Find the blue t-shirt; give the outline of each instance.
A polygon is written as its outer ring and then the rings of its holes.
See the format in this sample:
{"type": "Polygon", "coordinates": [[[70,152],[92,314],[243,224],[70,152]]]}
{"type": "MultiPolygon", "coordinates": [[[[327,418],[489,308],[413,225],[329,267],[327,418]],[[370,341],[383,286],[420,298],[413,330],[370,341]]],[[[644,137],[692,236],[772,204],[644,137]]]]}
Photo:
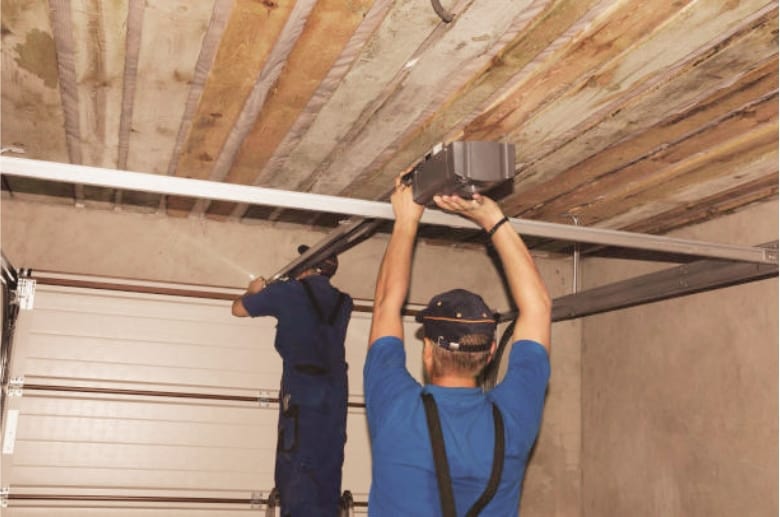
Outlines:
{"type": "Polygon", "coordinates": [[[445,388],[431,385],[421,386],[406,370],[403,342],[395,337],[384,337],[375,341],[369,350],[364,369],[364,385],[372,452],[372,481],[369,499],[369,515],[377,517],[415,516],[429,517],[442,515],[430,439],[421,395],[423,391],[431,393],[436,400],[449,464],[458,516],[464,515],[486,488],[492,467],[494,444],[494,427],[491,401],[501,409],[505,427],[505,461],[498,491],[482,514],[492,516],[517,516],[521,486],[528,455],[538,433],[550,368],[547,352],[538,342],[523,340],[515,342],[512,347],[506,376],[494,389],[486,393],[479,388],[445,388]]]}

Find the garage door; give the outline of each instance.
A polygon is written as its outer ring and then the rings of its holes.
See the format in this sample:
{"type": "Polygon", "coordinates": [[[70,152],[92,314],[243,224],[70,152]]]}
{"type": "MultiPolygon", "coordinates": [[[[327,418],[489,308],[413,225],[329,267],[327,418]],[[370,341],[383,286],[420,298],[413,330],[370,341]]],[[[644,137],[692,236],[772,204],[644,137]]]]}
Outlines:
{"type": "MultiPolygon", "coordinates": [[[[119,515],[212,516],[248,512],[261,514],[273,483],[278,384],[282,365],[273,348],[275,321],[271,318],[241,319],[230,316],[230,299],[239,292],[188,290],[186,296],[139,292],[139,284],[97,289],[41,283],[45,276],[38,281],[33,309],[19,312],[3,424],[2,487],[8,489],[4,514],[12,517],[54,515],[119,515]]],[[[363,401],[362,370],[370,321],[369,306],[358,301],[349,329],[347,342],[350,388],[347,447],[342,489],[353,492],[357,514],[364,513],[370,481],[370,453],[363,401]]],[[[410,372],[421,372],[419,348],[408,353],[410,372]]],[[[417,329],[411,318],[406,324],[408,336],[417,329]]]]}

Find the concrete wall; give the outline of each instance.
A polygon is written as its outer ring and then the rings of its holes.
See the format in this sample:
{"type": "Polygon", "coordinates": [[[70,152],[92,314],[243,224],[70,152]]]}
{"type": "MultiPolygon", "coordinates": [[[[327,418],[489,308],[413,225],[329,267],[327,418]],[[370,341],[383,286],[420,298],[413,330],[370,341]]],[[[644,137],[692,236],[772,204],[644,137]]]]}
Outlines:
{"type": "MultiPolygon", "coordinates": [[[[284,225],[275,226],[226,223],[203,220],[169,218],[157,215],[73,207],[68,205],[43,204],[4,198],[1,207],[3,251],[16,267],[149,280],[236,287],[245,287],[251,274],[270,276],[296,257],[298,243],[316,243],[325,234],[302,230],[300,226],[284,225]]],[[[524,517],[579,516],[580,500],[580,322],[567,322],[553,327],[552,375],[541,434],[526,478],[522,508],[524,517]]],[[[410,301],[423,304],[437,292],[458,286],[480,293],[492,307],[504,312],[510,306],[498,274],[483,250],[465,250],[420,243],[416,250],[410,301]]],[[[387,242],[386,236],[376,236],[343,254],[334,283],[357,298],[371,299],[378,267],[387,242]]],[[[553,296],[568,294],[571,282],[571,264],[568,260],[539,258],[538,264],[553,296]]]]}
{"type": "MultiPolygon", "coordinates": [[[[582,319],[583,513],[584,517],[633,516],[777,516],[778,508],[778,283],[776,278],[582,319]]],[[[720,242],[751,245],[778,239],[778,205],[774,202],[750,208],[730,216],[677,232],[674,236],[720,242]]],[[[632,262],[601,259],[588,261],[582,278],[587,285],[595,286],[657,268],[632,262]]]]}

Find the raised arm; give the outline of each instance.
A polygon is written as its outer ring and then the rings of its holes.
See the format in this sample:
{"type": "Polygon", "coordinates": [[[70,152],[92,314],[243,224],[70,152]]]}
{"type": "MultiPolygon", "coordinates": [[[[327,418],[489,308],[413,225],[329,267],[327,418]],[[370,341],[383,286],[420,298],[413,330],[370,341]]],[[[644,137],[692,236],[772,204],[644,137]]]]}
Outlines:
{"type": "Polygon", "coordinates": [[[252,280],[248,285],[246,292],[241,296],[235,299],[232,304],[232,315],[239,317],[245,317],[250,316],[243,302],[244,298],[259,292],[266,287],[266,279],[259,277],[252,280]]]}
{"type": "Polygon", "coordinates": [[[414,202],[411,187],[404,185],[397,177],[395,190],[391,197],[395,218],[392,234],[379,269],[376,285],[372,321],[369,339],[369,348],[376,339],[386,336],[393,336],[403,339],[403,329],[401,311],[409,289],[413,248],[419,223],[424,207],[414,202]]]}
{"type": "MultiPolygon", "coordinates": [[[[501,260],[513,299],[518,309],[519,313],[513,336],[513,340],[528,339],[540,342],[549,352],[551,316],[551,299],[529,251],[521,238],[511,225],[505,222],[493,232],[491,238],[501,260]]],[[[488,232],[505,217],[501,209],[492,199],[475,194],[473,200],[465,200],[457,196],[437,196],[433,199],[440,208],[460,214],[473,220],[488,232]]]]}

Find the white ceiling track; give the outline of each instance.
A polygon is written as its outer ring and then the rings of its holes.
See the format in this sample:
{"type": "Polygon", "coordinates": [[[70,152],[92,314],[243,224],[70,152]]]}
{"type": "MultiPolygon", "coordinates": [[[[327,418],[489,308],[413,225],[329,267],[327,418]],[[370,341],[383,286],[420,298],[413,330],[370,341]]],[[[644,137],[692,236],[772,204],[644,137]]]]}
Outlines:
{"type": "MultiPolygon", "coordinates": [[[[301,210],[323,212],[366,218],[392,220],[394,216],[390,203],[310,193],[298,192],[162,175],[0,156],[0,173],[15,176],[51,181],[197,198],[301,210]]],[[[523,235],[565,241],[676,254],[760,263],[777,264],[777,250],[690,240],[613,230],[511,218],[510,222],[515,230],[523,235]]],[[[427,207],[422,216],[420,223],[458,228],[475,228],[475,224],[464,218],[427,207]]]]}

